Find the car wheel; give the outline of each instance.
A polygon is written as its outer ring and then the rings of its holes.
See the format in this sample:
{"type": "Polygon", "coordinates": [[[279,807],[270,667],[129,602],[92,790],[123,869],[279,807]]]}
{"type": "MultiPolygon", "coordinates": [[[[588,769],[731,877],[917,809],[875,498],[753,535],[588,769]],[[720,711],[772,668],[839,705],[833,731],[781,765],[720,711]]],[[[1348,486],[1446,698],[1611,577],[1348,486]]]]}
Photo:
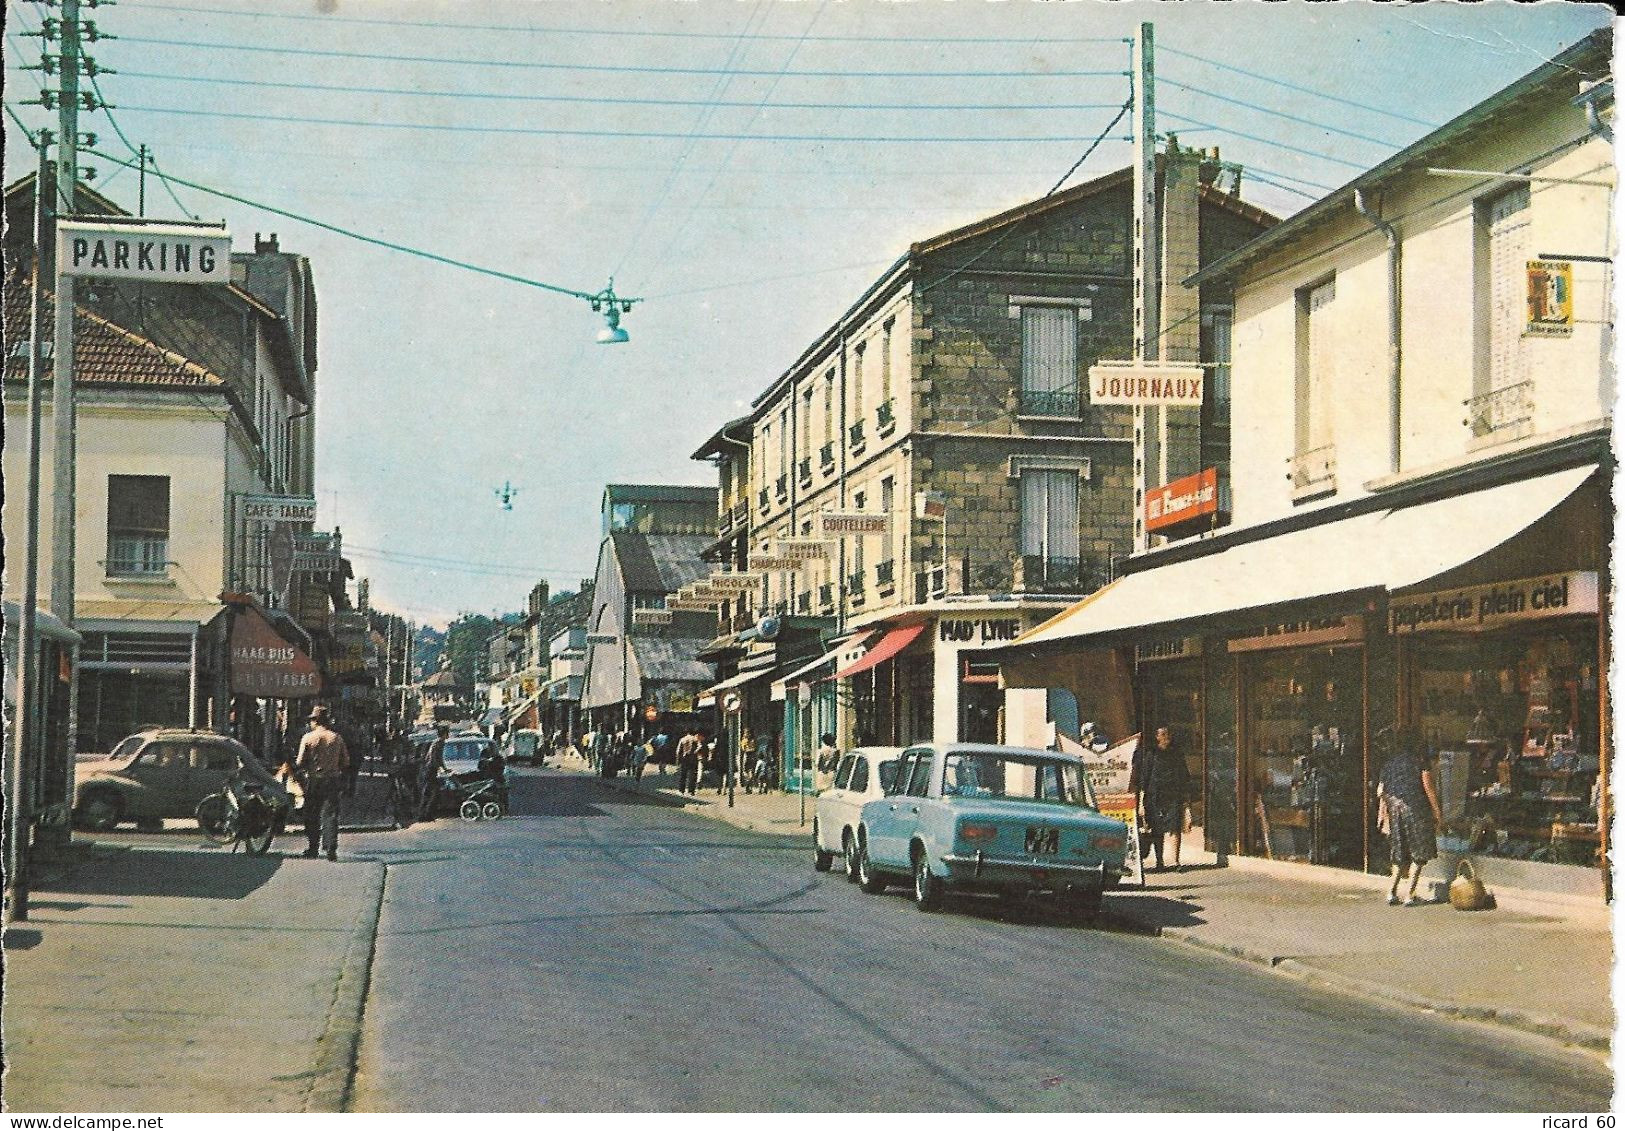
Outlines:
{"type": "Polygon", "coordinates": [[[931,873],[926,855],[923,850],[916,851],[914,865],[914,896],[917,909],[926,912],[934,912],[942,906],[944,891],[943,881],[931,873]]]}
{"type": "Polygon", "coordinates": [[[887,886],[887,881],[877,873],[872,870],[865,846],[860,840],[858,847],[858,881],[861,888],[867,894],[880,894],[887,886]]]}
{"type": "Polygon", "coordinates": [[[843,831],[843,845],[844,871],[849,882],[856,884],[859,880],[859,859],[857,845],[850,829],[843,831]]]}
{"type": "Polygon", "coordinates": [[[815,818],[812,831],[815,854],[815,870],[819,872],[828,872],[833,868],[834,854],[821,848],[819,838],[819,827],[815,818]]]}
{"type": "Polygon", "coordinates": [[[86,793],[81,800],[79,810],[80,822],[85,828],[95,831],[110,831],[118,825],[123,815],[122,801],[115,792],[105,789],[97,789],[86,793]]]}

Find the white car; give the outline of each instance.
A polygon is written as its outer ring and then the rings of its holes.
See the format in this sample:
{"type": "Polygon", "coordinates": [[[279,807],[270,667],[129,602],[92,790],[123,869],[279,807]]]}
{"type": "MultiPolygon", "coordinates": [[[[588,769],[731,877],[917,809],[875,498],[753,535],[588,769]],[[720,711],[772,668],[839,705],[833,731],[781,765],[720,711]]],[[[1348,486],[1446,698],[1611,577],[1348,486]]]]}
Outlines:
{"type": "MultiPolygon", "coordinates": [[[[839,759],[833,786],[819,793],[816,799],[813,832],[815,851],[815,868],[820,871],[830,871],[837,856],[850,862],[855,854],[849,851],[859,825],[862,807],[866,802],[885,795],[893,784],[902,747],[862,747],[847,752],[839,759]]],[[[855,873],[848,867],[848,879],[856,881],[855,873]]]]}

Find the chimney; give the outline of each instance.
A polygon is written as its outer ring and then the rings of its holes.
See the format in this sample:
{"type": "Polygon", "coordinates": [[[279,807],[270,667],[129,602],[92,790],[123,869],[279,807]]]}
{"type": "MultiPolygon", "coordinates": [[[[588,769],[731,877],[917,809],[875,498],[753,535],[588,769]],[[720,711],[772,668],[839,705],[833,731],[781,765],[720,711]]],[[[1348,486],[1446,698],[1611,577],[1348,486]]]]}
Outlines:
{"type": "Polygon", "coordinates": [[[279,242],[277,233],[271,233],[268,239],[262,239],[260,233],[255,233],[255,254],[279,253],[279,242]]]}

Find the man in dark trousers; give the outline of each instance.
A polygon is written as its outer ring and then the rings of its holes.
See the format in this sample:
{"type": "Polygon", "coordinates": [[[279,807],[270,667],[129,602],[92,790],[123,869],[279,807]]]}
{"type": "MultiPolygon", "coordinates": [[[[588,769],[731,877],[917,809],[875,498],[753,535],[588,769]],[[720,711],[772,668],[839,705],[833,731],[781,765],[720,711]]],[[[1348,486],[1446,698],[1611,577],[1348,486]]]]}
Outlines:
{"type": "Polygon", "coordinates": [[[449,727],[442,724],[437,729],[436,738],[424,748],[418,770],[419,807],[418,820],[427,822],[434,819],[440,784],[440,775],[444,765],[443,757],[445,744],[449,734],[449,727]]]}
{"type": "Polygon", "coordinates": [[[677,744],[676,755],[679,771],[679,792],[693,795],[696,790],[702,741],[697,730],[689,730],[677,744]]]}
{"type": "Polygon", "coordinates": [[[301,742],[294,769],[304,787],[306,850],[303,855],[309,859],[318,856],[318,837],[329,861],[335,860],[341,800],[345,789],[350,760],[344,739],[329,726],[329,709],[319,704],[310,712],[310,730],[301,742]]]}

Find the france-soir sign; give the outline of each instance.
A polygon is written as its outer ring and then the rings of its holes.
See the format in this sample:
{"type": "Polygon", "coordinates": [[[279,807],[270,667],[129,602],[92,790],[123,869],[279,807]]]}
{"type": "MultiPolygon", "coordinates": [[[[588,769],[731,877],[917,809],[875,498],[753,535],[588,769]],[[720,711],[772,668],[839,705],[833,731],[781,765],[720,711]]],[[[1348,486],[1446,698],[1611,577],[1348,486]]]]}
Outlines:
{"type": "Polygon", "coordinates": [[[220,284],[231,282],[231,236],[222,226],[173,224],[133,224],[129,222],[64,220],[57,223],[57,261],[59,274],[175,283],[220,284]]]}

